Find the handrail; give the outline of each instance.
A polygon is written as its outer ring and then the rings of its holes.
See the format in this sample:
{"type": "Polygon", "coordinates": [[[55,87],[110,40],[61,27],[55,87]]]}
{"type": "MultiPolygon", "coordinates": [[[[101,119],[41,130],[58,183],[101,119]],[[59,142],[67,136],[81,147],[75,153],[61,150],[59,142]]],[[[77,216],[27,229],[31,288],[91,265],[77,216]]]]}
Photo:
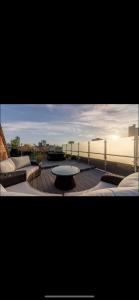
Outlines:
{"type": "Polygon", "coordinates": [[[105,157],[102,159],[105,163],[105,171],[107,168],[107,161],[108,161],[107,157],[110,156],[115,157],[128,158],[133,159],[133,164],[131,163],[132,167],[133,165],[135,173],[139,165],[138,159],[139,161],[138,150],[138,143],[139,137],[135,136],[134,138],[134,142],[133,147],[134,147],[133,151],[134,155],[125,155],[121,154],[107,153],[107,140],[104,140],[104,151],[102,152],[98,152],[90,151],[90,142],[85,142],[88,143],[88,146],[86,145],[88,147],[88,151],[86,151],[80,150],[80,144],[78,141],[77,146],[77,150],[74,150],[72,144],[71,149],[67,149],[68,147],[68,145],[67,144],[63,145],[63,152],[66,153],[70,153],[72,156],[72,153],[77,154],[78,158],[80,155],[80,153],[82,153],[86,154],[86,158],[88,159],[88,164],[90,163],[90,159],[92,159],[94,158],[89,156],[91,156],[91,154],[101,155],[105,157]]]}

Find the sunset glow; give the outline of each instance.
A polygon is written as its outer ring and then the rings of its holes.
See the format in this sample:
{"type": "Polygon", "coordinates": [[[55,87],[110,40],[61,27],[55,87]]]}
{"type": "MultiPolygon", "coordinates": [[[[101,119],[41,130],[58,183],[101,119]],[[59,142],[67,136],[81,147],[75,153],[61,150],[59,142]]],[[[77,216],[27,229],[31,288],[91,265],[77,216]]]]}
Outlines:
{"type": "Polygon", "coordinates": [[[46,140],[50,144],[61,144],[66,143],[71,140],[78,142],[90,141],[95,138],[106,139],[110,138],[116,140],[120,137],[128,137],[128,127],[134,124],[138,127],[138,105],[136,104],[84,104],[11,104],[4,105],[3,103],[0,108],[1,110],[1,122],[7,142],[8,142],[16,136],[20,136],[21,142],[23,143],[36,144],[40,139],[46,140]]]}
{"type": "Polygon", "coordinates": [[[113,134],[112,136],[111,134],[111,139],[116,140],[117,140],[121,137],[119,135],[113,134]]]}

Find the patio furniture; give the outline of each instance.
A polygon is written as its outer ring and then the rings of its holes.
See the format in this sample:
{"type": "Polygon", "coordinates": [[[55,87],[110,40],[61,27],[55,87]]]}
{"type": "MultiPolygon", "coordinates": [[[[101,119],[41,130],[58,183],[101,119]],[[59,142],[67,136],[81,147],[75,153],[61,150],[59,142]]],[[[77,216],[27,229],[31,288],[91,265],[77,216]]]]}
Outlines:
{"type": "Polygon", "coordinates": [[[47,155],[47,159],[53,161],[57,161],[66,159],[65,158],[65,153],[63,152],[48,152],[47,155]]]}
{"type": "MultiPolygon", "coordinates": [[[[40,174],[40,168],[37,163],[36,161],[32,163],[30,160],[29,156],[23,156],[19,157],[12,157],[7,159],[0,162],[0,174],[6,174],[10,172],[16,172],[14,173],[21,171],[26,172],[26,179],[29,180],[33,177],[34,177],[40,174]]],[[[16,176],[15,177],[16,179],[16,176]]],[[[9,179],[10,181],[10,178],[9,179]]]]}
{"type": "MultiPolygon", "coordinates": [[[[116,186],[106,182],[100,180],[100,182],[94,187],[90,189],[79,192],[65,193],[63,195],[66,196],[81,196],[102,197],[106,197],[111,196],[109,197],[120,196],[124,196],[126,197],[131,196],[135,197],[139,196],[139,172],[136,172],[124,178],[116,188],[116,186]]],[[[27,181],[20,183],[8,187],[5,189],[0,183],[0,196],[43,196],[47,197],[52,196],[62,196],[62,194],[55,194],[44,192],[42,192],[31,187],[27,181]]]]}
{"type": "Polygon", "coordinates": [[[12,157],[0,162],[0,196],[63,196],[59,194],[45,193],[38,190],[37,190],[30,186],[29,181],[40,174],[41,170],[36,161],[31,162],[28,156],[19,157],[12,157]]]}
{"type": "Polygon", "coordinates": [[[43,192],[32,187],[28,182],[29,181],[24,181],[24,182],[13,185],[8,187],[4,190],[2,190],[2,186],[0,185],[1,186],[0,191],[0,195],[3,196],[32,196],[49,197],[62,196],[62,194],[58,194],[52,193],[43,192]]]}
{"type": "Polygon", "coordinates": [[[91,196],[98,197],[96,196],[102,197],[106,197],[111,196],[109,197],[118,196],[126,196],[124,197],[133,196],[139,196],[139,172],[135,172],[137,173],[133,173],[125,177],[120,182],[117,186],[113,184],[99,180],[101,181],[94,187],[90,189],[84,191],[78,192],[65,193],[64,196],[91,196]]]}
{"type": "Polygon", "coordinates": [[[26,172],[24,169],[23,171],[19,171],[4,173],[0,173],[0,185],[1,183],[3,187],[6,187],[17,184],[18,183],[26,181],[26,172]]]}
{"type": "Polygon", "coordinates": [[[124,178],[124,176],[109,174],[104,174],[106,175],[102,176],[101,181],[103,181],[111,184],[118,185],[119,185],[119,184],[124,178]]]}
{"type": "Polygon", "coordinates": [[[80,169],[76,167],[67,165],[68,166],[59,166],[52,169],[52,172],[55,176],[56,174],[55,186],[59,189],[63,190],[67,190],[71,189],[75,186],[75,182],[73,176],[74,176],[80,172],[80,169]]]}

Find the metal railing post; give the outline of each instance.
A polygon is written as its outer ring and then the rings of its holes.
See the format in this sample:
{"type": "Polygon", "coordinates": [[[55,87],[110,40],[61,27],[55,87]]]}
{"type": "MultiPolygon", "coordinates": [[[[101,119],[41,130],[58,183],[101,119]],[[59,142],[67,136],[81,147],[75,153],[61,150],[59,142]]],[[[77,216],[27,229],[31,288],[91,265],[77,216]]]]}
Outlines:
{"type": "Polygon", "coordinates": [[[138,149],[139,143],[139,136],[137,135],[136,147],[136,151],[137,165],[137,173],[139,170],[139,147],[138,149]]]}
{"type": "Polygon", "coordinates": [[[108,141],[104,140],[104,166],[105,172],[107,169],[107,142],[108,141]]]}
{"type": "Polygon", "coordinates": [[[90,162],[90,142],[88,140],[88,165],[90,162]]]}
{"type": "Polygon", "coordinates": [[[79,141],[78,143],[78,160],[79,158],[79,141]]]}
{"type": "Polygon", "coordinates": [[[134,172],[137,172],[137,167],[138,153],[138,137],[136,133],[134,136],[134,172]]]}
{"type": "Polygon", "coordinates": [[[71,144],[71,156],[72,154],[72,142],[71,144]]]}

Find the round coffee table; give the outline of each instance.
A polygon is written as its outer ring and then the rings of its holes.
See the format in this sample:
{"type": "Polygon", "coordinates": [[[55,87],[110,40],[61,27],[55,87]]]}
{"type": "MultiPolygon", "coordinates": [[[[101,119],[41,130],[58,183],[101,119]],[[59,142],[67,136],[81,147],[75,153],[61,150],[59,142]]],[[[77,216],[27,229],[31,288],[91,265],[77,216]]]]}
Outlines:
{"type": "Polygon", "coordinates": [[[74,186],[75,188],[75,182],[73,176],[79,173],[80,171],[81,170],[77,167],[67,165],[65,166],[58,166],[52,169],[52,173],[55,175],[56,175],[55,186],[60,189],[63,190],[68,190],[73,188],[74,186]]]}

